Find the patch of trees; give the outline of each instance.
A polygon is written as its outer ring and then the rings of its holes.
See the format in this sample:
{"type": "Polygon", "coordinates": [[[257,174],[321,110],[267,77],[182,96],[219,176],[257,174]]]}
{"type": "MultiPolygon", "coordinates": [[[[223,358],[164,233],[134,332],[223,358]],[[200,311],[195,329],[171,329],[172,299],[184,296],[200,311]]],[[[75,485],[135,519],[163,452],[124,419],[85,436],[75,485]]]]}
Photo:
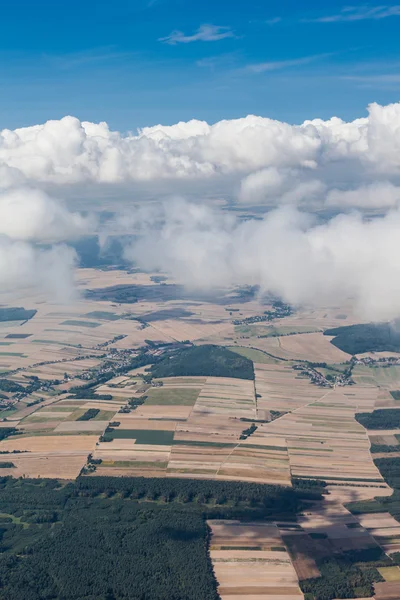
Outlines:
{"type": "Polygon", "coordinates": [[[0,390],[11,393],[18,392],[25,392],[25,388],[21,385],[16,382],[13,381],[8,379],[0,379],[0,390]]]}
{"type": "Polygon", "coordinates": [[[112,395],[108,394],[99,394],[95,393],[95,391],[90,388],[83,387],[82,385],[82,389],[70,396],[67,397],[70,399],[92,399],[108,401],[108,400],[112,400],[112,395]]]}
{"type": "Polygon", "coordinates": [[[326,481],[322,480],[309,479],[305,478],[304,479],[300,478],[292,478],[292,484],[295,489],[302,490],[313,490],[322,491],[327,485],[326,481]]]}
{"type": "Polygon", "coordinates": [[[202,345],[179,350],[156,362],[151,369],[151,377],[160,378],[178,376],[206,376],[229,377],[254,380],[254,371],[253,362],[247,358],[231,351],[226,348],[213,345],[202,345]]]}
{"type": "Polygon", "coordinates": [[[287,412],[283,411],[279,411],[271,410],[270,413],[271,417],[271,421],[273,421],[287,414],[287,412]]]}
{"type": "Polygon", "coordinates": [[[389,323],[371,323],[367,324],[360,324],[341,327],[325,330],[324,335],[335,336],[331,343],[343,351],[353,355],[361,353],[370,352],[389,351],[396,352],[400,352],[400,331],[398,330],[389,323]]]}
{"type": "Polygon", "coordinates": [[[14,307],[10,308],[0,308],[0,322],[13,321],[26,321],[32,318],[36,315],[37,311],[33,309],[31,310],[27,310],[21,307],[14,307]]]}
{"type": "Polygon", "coordinates": [[[393,488],[400,489],[400,457],[387,457],[383,458],[375,459],[375,464],[378,468],[387,483],[393,488]]]}
{"type": "Polygon", "coordinates": [[[95,418],[100,412],[100,410],[98,409],[93,408],[89,408],[85,413],[75,420],[80,421],[88,421],[95,418]]]}
{"type": "Polygon", "coordinates": [[[355,416],[356,420],[367,429],[382,429],[380,430],[400,428],[400,409],[379,409],[374,411],[371,413],[357,413],[355,416]]]}
{"type": "Polygon", "coordinates": [[[95,478],[87,477],[79,477],[76,482],[76,491],[83,496],[94,497],[102,496],[113,497],[119,495],[133,499],[141,499],[162,500],[167,503],[176,501],[185,503],[196,502],[200,504],[226,506],[226,514],[238,514],[228,512],[234,507],[247,506],[261,509],[264,516],[283,513],[294,516],[299,508],[303,499],[315,499],[320,498],[319,491],[314,492],[309,489],[303,491],[285,487],[262,484],[228,481],[215,481],[172,478],[125,478],[101,476],[95,478]]]}
{"type": "Polygon", "coordinates": [[[256,427],[255,423],[251,423],[253,424],[248,428],[242,431],[240,438],[242,440],[246,439],[250,436],[257,430],[257,425],[256,427]]]}
{"type": "Polygon", "coordinates": [[[4,462],[0,461],[0,469],[3,468],[14,468],[15,466],[15,464],[11,462],[4,462]]]}
{"type": "Polygon", "coordinates": [[[371,444],[371,445],[370,449],[371,453],[387,453],[400,452],[400,445],[395,445],[375,444],[371,444]]]}
{"type": "Polygon", "coordinates": [[[22,432],[19,432],[16,428],[12,427],[1,427],[0,430],[0,441],[5,439],[11,436],[20,434],[22,432]]]}
{"type": "Polygon", "coordinates": [[[374,591],[372,583],[384,581],[377,568],[381,566],[393,566],[393,562],[384,553],[380,547],[369,549],[345,552],[338,556],[334,556],[316,561],[321,574],[321,578],[309,579],[301,582],[300,586],[306,598],[312,598],[316,600],[331,600],[339,598],[371,597],[374,591]]]}

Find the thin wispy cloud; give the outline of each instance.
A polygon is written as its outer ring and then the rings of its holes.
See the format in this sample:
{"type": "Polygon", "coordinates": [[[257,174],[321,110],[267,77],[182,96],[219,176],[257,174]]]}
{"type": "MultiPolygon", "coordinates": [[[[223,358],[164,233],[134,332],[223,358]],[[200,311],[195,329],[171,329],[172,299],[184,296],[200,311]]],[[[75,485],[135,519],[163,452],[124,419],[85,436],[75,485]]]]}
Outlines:
{"type": "Polygon", "coordinates": [[[346,6],[338,13],[331,15],[325,15],[320,17],[312,18],[302,19],[303,22],[327,23],[342,22],[351,22],[367,20],[380,20],[395,16],[400,16],[400,5],[389,6],[389,5],[372,6],[368,5],[364,5],[362,6],[346,6]]]}
{"type": "Polygon", "coordinates": [[[172,45],[183,43],[185,44],[199,41],[204,42],[209,42],[222,40],[228,38],[232,38],[236,37],[230,27],[222,26],[218,26],[210,24],[202,24],[197,31],[190,35],[186,35],[184,32],[177,30],[173,31],[170,35],[159,39],[158,41],[172,45]]]}
{"type": "Polygon", "coordinates": [[[320,54],[303,57],[295,59],[284,60],[278,61],[270,61],[258,63],[247,65],[246,69],[247,71],[255,74],[274,71],[280,70],[292,67],[307,65],[332,55],[330,52],[325,54],[320,54]]]}
{"type": "Polygon", "coordinates": [[[101,64],[106,62],[124,59],[130,56],[130,53],[116,51],[115,47],[107,47],[105,48],[97,48],[85,51],[60,55],[44,55],[44,59],[55,67],[61,70],[67,70],[87,66],[92,66],[97,63],[101,64]]]}
{"type": "Polygon", "coordinates": [[[265,23],[268,25],[273,25],[278,23],[282,21],[282,18],[280,17],[277,17],[266,20],[265,23]]]}
{"type": "Polygon", "coordinates": [[[373,84],[371,85],[380,84],[393,84],[397,85],[400,84],[400,74],[396,73],[397,74],[383,74],[361,75],[355,75],[343,76],[342,79],[358,83],[373,84]]]}

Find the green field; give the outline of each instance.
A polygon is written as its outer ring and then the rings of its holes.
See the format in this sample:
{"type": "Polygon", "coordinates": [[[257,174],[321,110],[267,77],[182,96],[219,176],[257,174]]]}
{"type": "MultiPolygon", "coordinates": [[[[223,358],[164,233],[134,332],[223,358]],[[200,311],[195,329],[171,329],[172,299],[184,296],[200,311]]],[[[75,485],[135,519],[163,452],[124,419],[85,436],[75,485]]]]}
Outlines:
{"type": "Polygon", "coordinates": [[[98,421],[110,421],[114,416],[117,411],[118,410],[113,411],[101,410],[100,411],[93,420],[98,421]]]}
{"type": "Polygon", "coordinates": [[[280,362],[260,350],[239,346],[228,346],[227,348],[232,351],[236,353],[247,358],[255,363],[270,364],[275,364],[280,362]]]}
{"type": "Polygon", "coordinates": [[[151,388],[146,393],[147,398],[144,404],[151,405],[179,405],[190,406],[194,405],[201,389],[190,389],[179,388],[171,389],[162,387],[160,388],[151,388]]]}
{"type": "Polygon", "coordinates": [[[353,368],[352,377],[358,383],[363,384],[370,384],[380,386],[385,386],[392,387],[398,385],[400,388],[400,366],[380,367],[371,367],[364,365],[357,365],[353,368]]]}
{"type": "Polygon", "coordinates": [[[80,327],[95,328],[100,326],[100,323],[98,323],[90,321],[67,320],[63,322],[62,321],[61,325],[65,325],[72,326],[80,327]]]}
{"type": "Polygon", "coordinates": [[[119,439],[135,439],[137,444],[162,445],[171,445],[173,441],[174,431],[154,430],[135,430],[113,429],[111,431],[106,433],[104,436],[106,440],[119,439]]]}
{"type": "Polygon", "coordinates": [[[252,337],[275,337],[305,333],[314,333],[320,331],[320,329],[303,326],[284,326],[278,327],[267,325],[260,323],[253,324],[235,325],[235,333],[252,337]]]}

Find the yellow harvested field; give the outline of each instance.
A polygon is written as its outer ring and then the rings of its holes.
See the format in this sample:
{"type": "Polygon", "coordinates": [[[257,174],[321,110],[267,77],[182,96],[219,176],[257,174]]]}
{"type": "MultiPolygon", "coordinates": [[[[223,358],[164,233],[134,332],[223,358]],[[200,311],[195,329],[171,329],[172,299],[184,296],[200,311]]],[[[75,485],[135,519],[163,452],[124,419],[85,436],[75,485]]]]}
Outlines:
{"type": "Polygon", "coordinates": [[[216,323],[206,323],[202,324],[198,323],[190,323],[190,321],[181,321],[173,319],[175,320],[154,321],[149,324],[156,331],[157,335],[165,336],[177,341],[206,339],[211,336],[218,335],[220,336],[233,335],[234,331],[234,327],[232,324],[224,322],[216,323]]]}
{"type": "Polygon", "coordinates": [[[308,378],[300,377],[297,371],[293,370],[291,366],[281,365],[255,364],[255,380],[256,392],[260,397],[257,398],[257,414],[261,411],[268,411],[272,410],[285,412],[294,410],[313,401],[317,401],[326,394],[326,389],[315,386],[311,384],[308,378]]]}
{"type": "Polygon", "coordinates": [[[93,450],[98,439],[98,435],[81,435],[75,436],[71,435],[61,436],[54,435],[50,436],[38,436],[26,437],[14,436],[0,442],[0,451],[6,451],[19,450],[33,452],[63,452],[70,453],[82,451],[89,451],[93,450]]]}
{"type": "Polygon", "coordinates": [[[177,421],[164,419],[160,420],[155,419],[135,418],[134,413],[129,414],[118,414],[117,417],[120,424],[119,428],[122,429],[145,430],[156,430],[175,431],[177,423],[177,421]]]}
{"type": "Polygon", "coordinates": [[[358,409],[350,407],[347,398],[340,389],[327,391],[319,400],[285,415],[271,423],[261,424],[254,435],[270,434],[284,438],[287,442],[291,472],[294,477],[315,477],[333,481],[367,483],[376,482],[387,488],[378,469],[374,464],[369,451],[370,443],[364,428],[356,422],[354,416],[358,409]]]}
{"type": "Polygon", "coordinates": [[[52,452],[49,456],[48,452],[30,452],[25,454],[13,455],[12,460],[16,467],[8,470],[8,474],[14,477],[43,478],[70,479],[75,479],[79,474],[87,459],[87,452],[74,452],[73,454],[52,452]]]}
{"type": "Polygon", "coordinates": [[[390,513],[379,513],[377,514],[366,514],[356,515],[356,517],[359,522],[374,538],[384,550],[388,554],[400,551],[400,525],[390,513]]]}
{"type": "Polygon", "coordinates": [[[301,334],[279,337],[279,343],[280,347],[287,356],[292,359],[299,359],[322,362],[335,363],[343,362],[350,359],[350,355],[342,351],[330,343],[331,337],[327,336],[320,332],[315,333],[301,334]]]}
{"type": "Polygon", "coordinates": [[[232,598],[253,600],[257,598],[264,600],[272,600],[279,597],[280,600],[299,599],[304,597],[300,590],[296,573],[282,540],[279,530],[274,524],[214,520],[207,523],[211,529],[210,554],[215,576],[218,583],[218,592],[222,600],[228,600],[232,598]]]}
{"type": "Polygon", "coordinates": [[[331,500],[330,496],[325,502],[321,502],[319,506],[315,506],[311,512],[299,517],[298,522],[306,533],[311,534],[322,534],[325,538],[322,543],[318,540],[319,544],[326,553],[327,556],[334,552],[342,552],[372,548],[376,548],[378,544],[371,534],[363,526],[357,527],[358,521],[341,503],[331,500]]]}
{"type": "Polygon", "coordinates": [[[385,580],[386,581],[400,581],[400,569],[397,565],[393,567],[382,567],[378,568],[379,573],[380,573],[385,580]]]}

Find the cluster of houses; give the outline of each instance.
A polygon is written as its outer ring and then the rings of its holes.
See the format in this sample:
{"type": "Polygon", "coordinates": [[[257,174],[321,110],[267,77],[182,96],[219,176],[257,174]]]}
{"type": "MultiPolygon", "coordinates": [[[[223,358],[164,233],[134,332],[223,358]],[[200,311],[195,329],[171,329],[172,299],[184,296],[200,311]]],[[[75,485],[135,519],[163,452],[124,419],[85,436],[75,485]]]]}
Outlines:
{"type": "Polygon", "coordinates": [[[278,301],[273,303],[271,310],[264,311],[263,315],[257,315],[241,319],[236,319],[232,321],[234,325],[246,325],[258,323],[263,322],[268,322],[285,317],[290,316],[293,312],[292,308],[288,305],[278,301]]]}
{"type": "Polygon", "coordinates": [[[308,377],[311,383],[320,387],[331,388],[338,386],[344,386],[353,385],[354,382],[348,372],[345,373],[337,372],[325,375],[315,368],[310,366],[306,363],[302,364],[297,364],[293,366],[293,369],[300,372],[300,374],[308,377]]]}

